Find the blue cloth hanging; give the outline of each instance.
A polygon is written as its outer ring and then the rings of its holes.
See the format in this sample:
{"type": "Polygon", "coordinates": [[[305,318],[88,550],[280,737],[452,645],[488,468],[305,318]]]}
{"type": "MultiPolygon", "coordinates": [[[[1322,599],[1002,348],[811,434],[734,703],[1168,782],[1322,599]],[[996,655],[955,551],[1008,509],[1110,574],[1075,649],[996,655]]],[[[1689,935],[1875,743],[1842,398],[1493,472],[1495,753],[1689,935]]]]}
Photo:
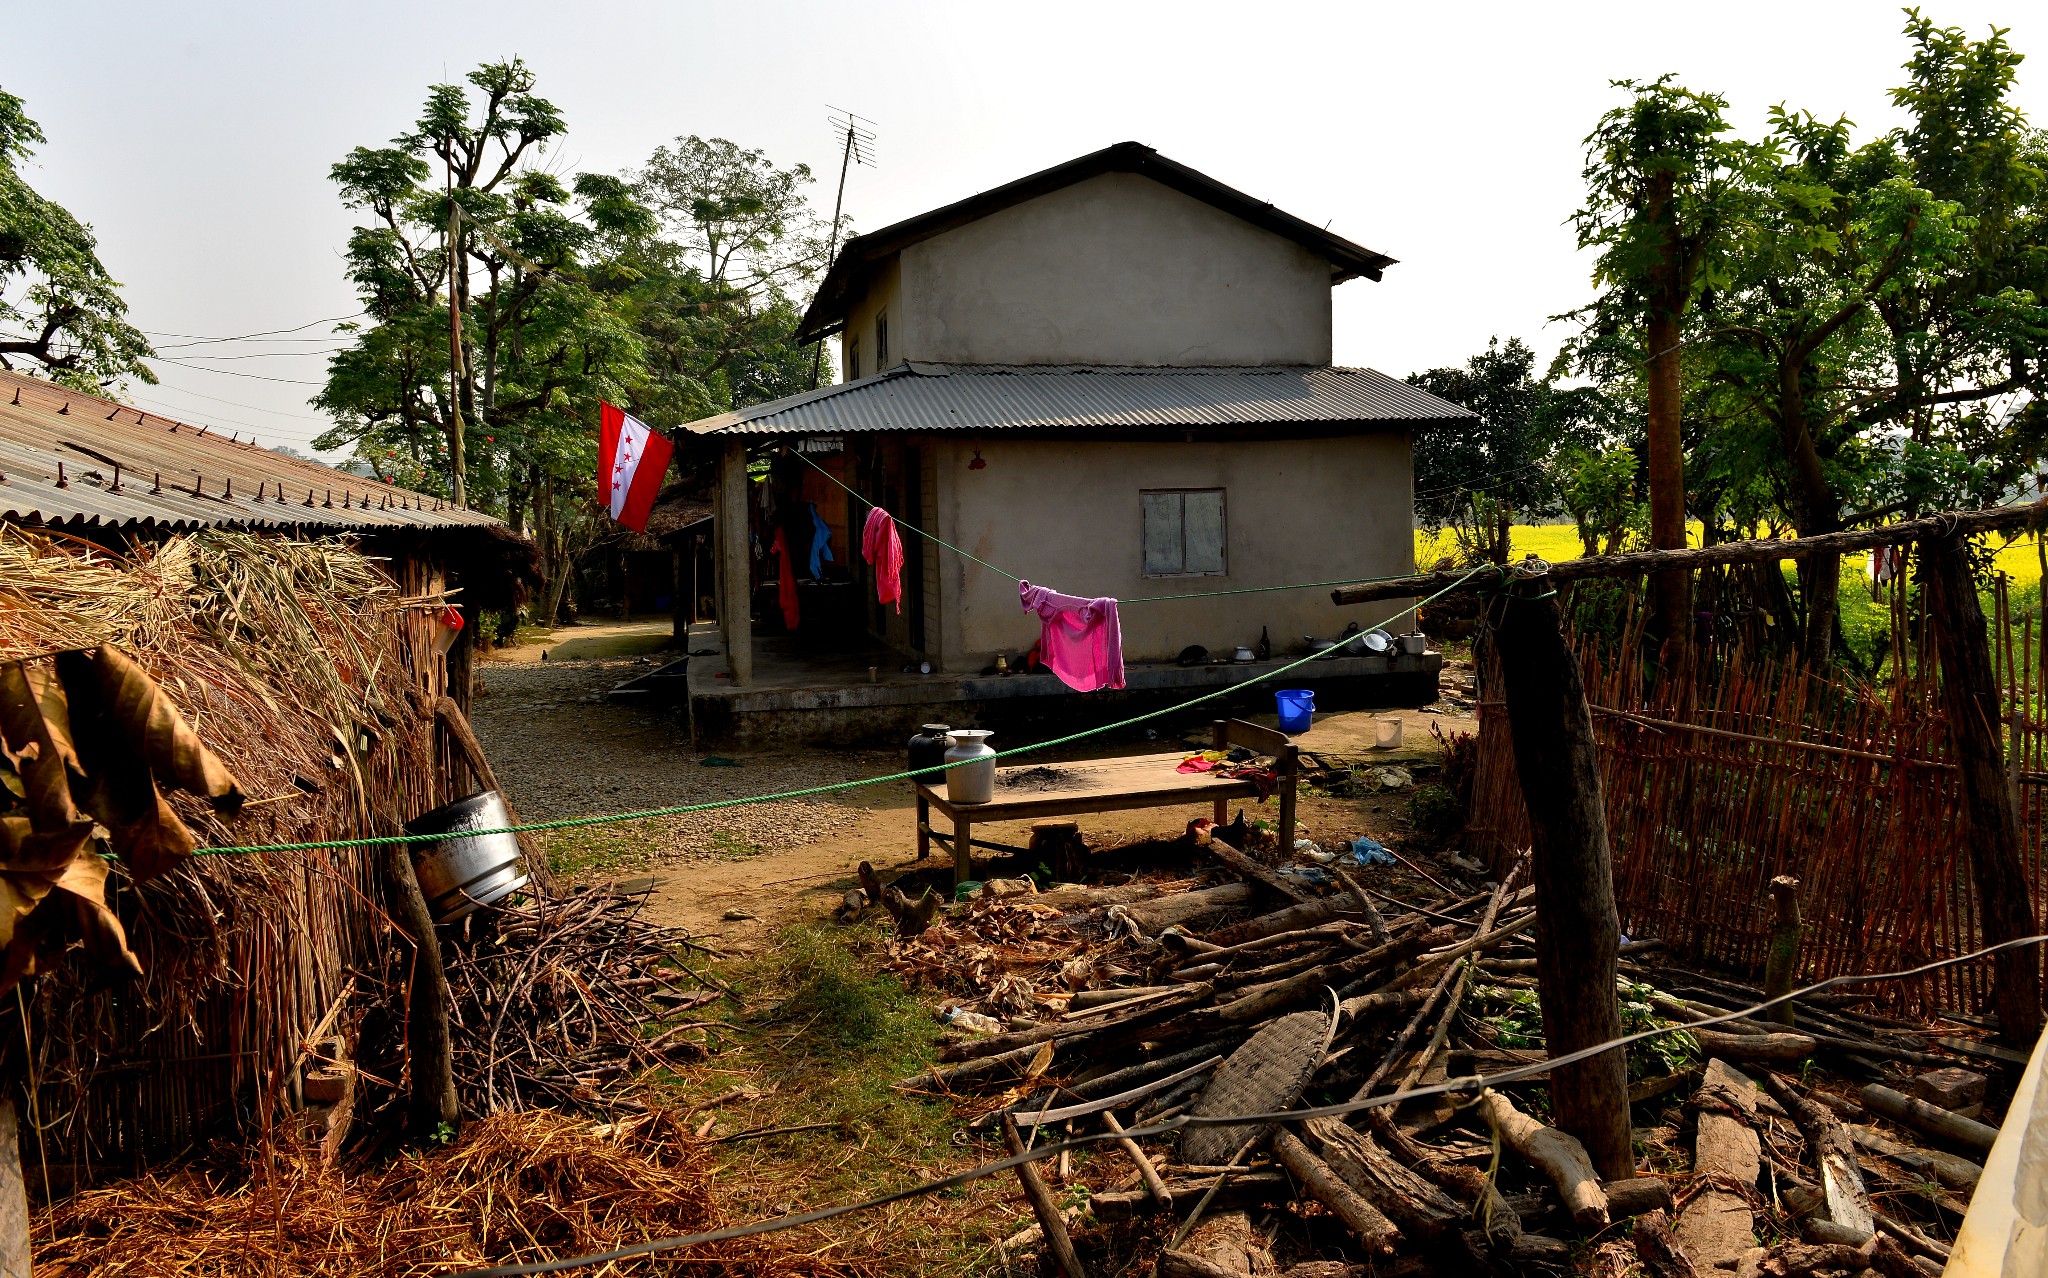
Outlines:
{"type": "Polygon", "coordinates": [[[817,580],[822,578],[822,565],[834,559],[829,546],[831,531],[823,519],[816,505],[812,503],[808,507],[813,526],[813,535],[809,558],[809,569],[811,578],[817,580]]]}

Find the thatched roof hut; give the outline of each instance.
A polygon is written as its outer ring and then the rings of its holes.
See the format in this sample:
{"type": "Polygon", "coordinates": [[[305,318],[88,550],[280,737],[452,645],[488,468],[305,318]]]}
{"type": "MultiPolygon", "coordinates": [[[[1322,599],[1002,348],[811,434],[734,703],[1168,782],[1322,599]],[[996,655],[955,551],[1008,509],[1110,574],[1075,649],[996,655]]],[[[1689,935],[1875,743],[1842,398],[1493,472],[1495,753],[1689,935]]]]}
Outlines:
{"type": "MultiPolygon", "coordinates": [[[[22,1081],[30,1183],[41,1188],[40,1157],[54,1187],[130,1170],[231,1128],[268,1128],[290,1112],[305,1065],[330,1050],[308,1036],[339,1036],[369,1076],[404,1068],[387,1007],[403,998],[410,949],[392,919],[379,854],[360,848],[210,857],[207,846],[337,841],[399,832],[406,821],[472,790],[474,780],[434,712],[442,697],[467,704],[467,642],[446,652],[444,615],[451,602],[469,616],[511,603],[533,571],[533,548],[488,516],[256,447],[186,422],[0,371],[0,662],[39,662],[54,654],[108,643],[131,655],[180,708],[202,742],[235,773],[247,802],[232,818],[189,794],[166,795],[202,848],[174,871],[139,885],[116,863],[108,895],[143,973],[111,988],[76,950],[27,990],[26,1031],[0,1040],[0,1077],[22,1081]]],[[[392,1096],[371,1087],[357,1102],[367,1109],[392,1096]]]]}

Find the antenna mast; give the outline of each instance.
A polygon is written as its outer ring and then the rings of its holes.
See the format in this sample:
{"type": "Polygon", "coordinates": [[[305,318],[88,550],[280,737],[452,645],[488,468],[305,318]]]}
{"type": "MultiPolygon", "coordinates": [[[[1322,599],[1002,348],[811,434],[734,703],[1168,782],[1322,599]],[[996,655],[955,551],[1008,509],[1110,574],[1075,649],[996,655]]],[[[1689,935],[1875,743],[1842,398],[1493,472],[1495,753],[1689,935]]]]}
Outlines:
{"type": "MultiPolygon", "coordinates": [[[[875,134],[870,126],[874,122],[828,104],[828,110],[837,113],[828,117],[828,122],[842,142],[842,162],[828,242],[827,275],[835,262],[847,175],[851,167],[857,165],[875,167],[875,134]]],[[[814,390],[821,380],[824,340],[820,338],[815,347],[810,383],[814,390]]]]}

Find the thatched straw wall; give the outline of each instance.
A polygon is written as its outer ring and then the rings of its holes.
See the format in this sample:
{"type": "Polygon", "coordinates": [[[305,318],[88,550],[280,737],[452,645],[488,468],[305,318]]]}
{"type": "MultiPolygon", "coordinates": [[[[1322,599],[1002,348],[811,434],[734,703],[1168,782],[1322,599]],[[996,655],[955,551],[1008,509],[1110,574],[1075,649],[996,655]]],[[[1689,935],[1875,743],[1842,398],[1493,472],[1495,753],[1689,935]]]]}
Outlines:
{"type": "MultiPolygon", "coordinates": [[[[166,540],[119,559],[87,544],[0,529],[0,660],[110,642],[127,649],[176,699],[201,739],[232,768],[250,802],[227,820],[182,793],[171,800],[205,846],[313,841],[397,832],[404,821],[451,798],[446,755],[431,724],[430,700],[444,692],[445,662],[431,647],[445,582],[442,567],[425,555],[374,561],[338,539],[304,541],[211,531],[166,540]]],[[[0,1070],[26,1087],[24,1153],[39,1190],[38,1154],[46,1158],[53,1188],[126,1171],[233,1127],[262,1128],[277,1118],[293,1084],[303,1040],[354,977],[357,991],[336,1024],[355,1031],[389,982],[379,977],[405,949],[393,943],[375,849],[201,857],[140,888],[116,873],[111,891],[145,975],[114,990],[91,990],[75,964],[42,977],[13,1010],[0,1037],[0,1070]]]]}

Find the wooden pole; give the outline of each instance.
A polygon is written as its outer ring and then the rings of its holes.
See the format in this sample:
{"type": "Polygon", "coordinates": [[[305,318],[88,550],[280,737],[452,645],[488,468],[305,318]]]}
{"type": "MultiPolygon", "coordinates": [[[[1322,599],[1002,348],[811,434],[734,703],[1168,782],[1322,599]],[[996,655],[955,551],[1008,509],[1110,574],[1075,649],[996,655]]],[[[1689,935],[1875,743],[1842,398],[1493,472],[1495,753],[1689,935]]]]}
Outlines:
{"type": "Polygon", "coordinates": [[[432,1138],[440,1126],[459,1127],[461,1114],[453,1076],[448,1010],[451,1002],[433,920],[415,874],[409,844],[389,844],[385,849],[386,870],[398,924],[415,942],[408,997],[409,1115],[416,1139],[432,1138]]]}
{"type": "Polygon", "coordinates": [[[16,1108],[12,1098],[0,1099],[0,1278],[30,1278],[32,1267],[31,1233],[25,1180],[20,1153],[20,1138],[16,1108]]]}
{"type": "MultiPolygon", "coordinates": [[[[1817,535],[1804,538],[1727,542],[1697,549],[1644,551],[1618,555],[1592,556],[1543,566],[1552,581],[1629,577],[1675,569],[1692,569],[1741,563],[1763,563],[1821,555],[1840,555],[1931,538],[2036,528],[2048,522],[2048,505],[2038,503],[1945,514],[1873,528],[1817,535]]],[[[1498,579],[1488,572],[1467,580],[1465,571],[1416,575],[1333,589],[1331,599],[1341,605],[1428,595],[1450,588],[1475,589],[1496,585],[1498,579]]]]}
{"type": "MultiPolygon", "coordinates": [[[[1016,1166],[1017,1175],[1041,1227],[1045,1241],[1066,1278],[1085,1278],[1085,1273],[1065,1226],[1061,1210],[1034,1163],[1026,1162],[1016,1166]]],[[[1002,1119],[1004,1139],[1012,1155],[1026,1153],[1014,1116],[1005,1114],[1002,1119]]]]}
{"type": "Polygon", "coordinates": [[[717,525],[721,569],[720,621],[725,634],[727,664],[731,684],[740,688],[752,682],[750,530],[747,460],[744,441],[729,438],[725,444],[721,467],[720,503],[717,525]]]}
{"type": "MultiPolygon", "coordinates": [[[[1558,605],[1548,578],[1539,576],[1524,584],[1524,594],[1508,597],[1496,636],[1515,758],[1532,830],[1532,875],[1537,901],[1537,974],[1548,1051],[1557,1057],[1621,1036],[1617,992],[1620,927],[1613,892],[1605,807],[1592,724],[1577,660],[1565,642],[1558,605]]],[[[1625,1056],[1618,1050],[1551,1071],[1550,1084],[1558,1126],[1581,1141],[1603,1179],[1633,1177],[1625,1056]]]]}
{"type": "MultiPolygon", "coordinates": [[[[1798,896],[1799,879],[1782,875],[1772,878],[1769,887],[1774,913],[1773,933],[1767,956],[1764,978],[1764,993],[1768,999],[1788,993],[1794,987],[1802,925],[1798,896]]],[[[1769,1021],[1789,1027],[1796,1025],[1796,1004],[1788,1002],[1771,1009],[1767,1014],[1769,1021]]]]}
{"type": "MultiPolygon", "coordinates": [[[[2023,857],[2019,805],[2005,757],[1998,682],[1967,550],[1960,534],[1923,541],[1920,555],[1924,596],[1935,630],[1950,737],[1962,779],[1964,828],[1984,943],[1995,944],[2036,933],[2023,857]]],[[[2015,1047],[2030,1049],[2042,1031],[2040,956],[2035,946],[2005,951],[1993,958],[1994,999],[2001,1037],[2015,1047]]]]}

